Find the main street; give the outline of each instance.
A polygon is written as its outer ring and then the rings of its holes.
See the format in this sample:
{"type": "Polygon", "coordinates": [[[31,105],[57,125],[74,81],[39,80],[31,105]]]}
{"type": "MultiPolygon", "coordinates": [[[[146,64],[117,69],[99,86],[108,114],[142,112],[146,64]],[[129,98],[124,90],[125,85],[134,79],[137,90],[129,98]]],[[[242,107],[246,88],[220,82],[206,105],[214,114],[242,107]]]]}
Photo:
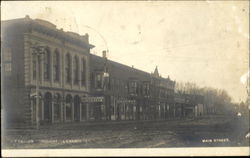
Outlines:
{"type": "Polygon", "coordinates": [[[218,116],[207,116],[202,118],[190,119],[165,120],[157,121],[126,122],[122,121],[109,123],[105,122],[93,122],[68,124],[64,125],[43,126],[40,130],[32,129],[10,129],[4,130],[3,143],[3,148],[11,148],[9,149],[18,148],[67,148],[147,148],[170,147],[195,147],[218,146],[249,146],[249,137],[246,136],[249,131],[249,122],[248,117],[237,117],[217,115],[218,116]]]}

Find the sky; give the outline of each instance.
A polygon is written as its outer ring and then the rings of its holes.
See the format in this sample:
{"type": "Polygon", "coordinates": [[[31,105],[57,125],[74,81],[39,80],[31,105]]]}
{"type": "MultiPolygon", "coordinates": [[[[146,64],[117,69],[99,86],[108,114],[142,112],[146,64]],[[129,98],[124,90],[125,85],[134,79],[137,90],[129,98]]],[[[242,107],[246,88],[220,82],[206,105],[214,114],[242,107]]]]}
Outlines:
{"type": "Polygon", "coordinates": [[[178,82],[194,82],[201,87],[211,87],[226,90],[235,102],[245,101],[247,94],[246,90],[247,80],[246,80],[249,75],[249,1],[180,1],[122,1],[118,2],[112,1],[84,1],[77,1],[73,2],[65,1],[47,1],[43,2],[35,1],[20,2],[9,1],[3,1],[1,7],[1,20],[5,20],[25,17],[25,15],[29,15],[33,19],[41,19],[49,21],[57,26],[57,28],[78,33],[82,35],[88,32],[90,43],[96,46],[91,53],[101,56],[103,50],[108,50],[108,58],[115,61],[152,73],[157,65],[161,77],[169,77],[178,82]]]}

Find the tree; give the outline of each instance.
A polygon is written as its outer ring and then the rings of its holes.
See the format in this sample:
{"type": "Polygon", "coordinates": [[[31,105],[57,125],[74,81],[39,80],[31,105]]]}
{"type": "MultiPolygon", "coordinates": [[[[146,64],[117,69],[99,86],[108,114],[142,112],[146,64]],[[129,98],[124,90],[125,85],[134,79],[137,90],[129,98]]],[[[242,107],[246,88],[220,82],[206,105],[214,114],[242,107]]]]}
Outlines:
{"type": "Polygon", "coordinates": [[[226,113],[232,113],[234,109],[235,109],[231,98],[225,90],[217,89],[209,87],[202,87],[202,88],[196,85],[195,83],[189,82],[183,83],[185,82],[177,82],[175,88],[176,92],[179,92],[187,94],[195,95],[199,94],[204,96],[204,102],[205,108],[208,114],[209,113],[213,112],[225,114],[226,113]]]}

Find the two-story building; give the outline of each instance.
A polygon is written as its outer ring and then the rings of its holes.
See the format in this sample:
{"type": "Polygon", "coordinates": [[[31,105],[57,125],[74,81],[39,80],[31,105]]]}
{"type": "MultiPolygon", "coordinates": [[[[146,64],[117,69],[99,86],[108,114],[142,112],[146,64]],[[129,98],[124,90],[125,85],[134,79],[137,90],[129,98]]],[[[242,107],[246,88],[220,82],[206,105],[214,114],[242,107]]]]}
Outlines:
{"type": "Polygon", "coordinates": [[[137,120],[160,119],[164,119],[171,116],[173,112],[174,98],[174,93],[175,81],[170,80],[170,78],[164,78],[160,77],[157,67],[153,73],[149,73],[109,60],[105,56],[101,57],[92,55],[90,56],[91,64],[90,68],[91,74],[90,78],[91,84],[91,96],[103,98],[92,103],[92,106],[90,106],[90,115],[91,119],[114,120],[137,120]]]}
{"type": "Polygon", "coordinates": [[[87,116],[87,105],[81,102],[81,98],[89,95],[90,86],[89,77],[89,65],[90,49],[94,47],[88,41],[88,34],[81,35],[71,32],[66,32],[61,29],[57,29],[55,25],[47,21],[37,19],[33,20],[27,16],[25,18],[2,21],[1,33],[2,71],[2,106],[7,124],[10,125],[10,122],[18,124],[23,123],[36,123],[37,116],[36,112],[38,112],[39,120],[45,123],[68,122],[85,120],[87,116]],[[36,104],[36,97],[39,97],[38,110],[36,104]],[[39,85],[38,95],[37,93],[37,85],[39,85]]]}

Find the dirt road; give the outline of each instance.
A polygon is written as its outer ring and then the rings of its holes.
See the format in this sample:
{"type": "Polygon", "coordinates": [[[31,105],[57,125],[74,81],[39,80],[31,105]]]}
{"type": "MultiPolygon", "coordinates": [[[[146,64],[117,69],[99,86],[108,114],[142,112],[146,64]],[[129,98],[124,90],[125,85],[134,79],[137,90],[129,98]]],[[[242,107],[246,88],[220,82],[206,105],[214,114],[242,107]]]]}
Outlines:
{"type": "Polygon", "coordinates": [[[2,135],[2,147],[5,148],[32,149],[37,148],[146,148],[173,147],[222,146],[249,146],[249,138],[244,137],[249,131],[249,120],[246,118],[238,118],[222,116],[211,116],[198,119],[175,120],[161,121],[147,121],[136,123],[129,122],[111,123],[100,122],[98,123],[87,123],[47,126],[43,126],[40,130],[30,129],[11,129],[5,130],[4,135],[2,135]]]}

